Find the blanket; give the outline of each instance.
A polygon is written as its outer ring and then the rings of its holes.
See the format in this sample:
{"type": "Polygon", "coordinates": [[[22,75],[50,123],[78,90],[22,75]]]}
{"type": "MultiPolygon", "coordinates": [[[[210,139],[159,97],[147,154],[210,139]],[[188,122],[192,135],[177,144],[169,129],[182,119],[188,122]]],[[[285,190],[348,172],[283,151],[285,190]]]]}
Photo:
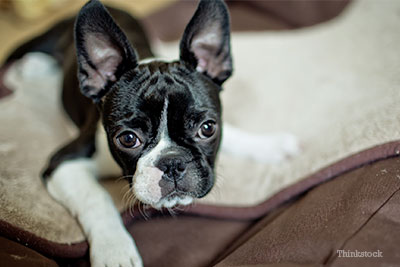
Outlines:
{"type": "MultiPolygon", "coordinates": [[[[396,145],[390,147],[390,153],[364,153],[369,160],[357,153],[400,138],[398,123],[400,114],[398,102],[398,88],[400,73],[400,60],[397,47],[400,37],[397,33],[400,20],[397,12],[400,7],[396,1],[361,1],[352,3],[339,17],[323,24],[298,30],[258,33],[235,33],[232,38],[236,69],[234,77],[227,82],[223,94],[224,120],[236,126],[259,134],[286,131],[296,134],[302,145],[302,151],[298,156],[277,164],[267,165],[248,160],[238,159],[224,153],[220,154],[217,169],[217,185],[208,196],[186,210],[188,214],[234,219],[253,219],[258,218],[282,203],[305,190],[342,172],[385,156],[393,156],[400,151],[396,145]],[[295,189],[298,181],[308,181],[306,186],[288,193],[287,188],[295,189]],[[337,165],[332,164],[354,154],[350,161],[337,165]],[[322,169],[329,164],[335,168],[322,169]]],[[[12,94],[0,100],[1,111],[0,118],[0,215],[2,233],[15,240],[22,239],[30,246],[52,255],[73,257],[82,256],[87,246],[79,225],[67,210],[49,196],[40,180],[39,175],[50,154],[77,133],[60,108],[60,89],[61,73],[52,60],[43,55],[30,55],[9,67],[3,79],[6,86],[13,90],[12,94]]],[[[104,183],[121,211],[127,210],[123,197],[127,186],[122,179],[104,183]]],[[[176,44],[161,43],[155,46],[156,53],[168,58],[177,54],[176,44]]],[[[129,213],[124,213],[125,223],[132,222],[129,213]]],[[[135,216],[140,218],[138,211],[132,211],[135,216]]],[[[150,217],[153,211],[147,211],[150,217]]]]}

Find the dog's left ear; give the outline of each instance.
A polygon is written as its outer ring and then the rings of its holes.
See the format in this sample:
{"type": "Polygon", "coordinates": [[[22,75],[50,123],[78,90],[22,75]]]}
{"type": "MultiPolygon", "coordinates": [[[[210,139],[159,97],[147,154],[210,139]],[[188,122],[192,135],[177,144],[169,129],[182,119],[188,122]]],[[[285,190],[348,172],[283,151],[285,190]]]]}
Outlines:
{"type": "Polygon", "coordinates": [[[82,93],[97,103],[103,97],[126,70],[131,69],[137,66],[137,57],[133,48],[125,35],[102,4],[96,0],[90,0],[81,10],[75,22],[75,40],[78,62],[78,77],[82,93]]]}
{"type": "Polygon", "coordinates": [[[198,71],[210,77],[215,82],[220,85],[232,75],[232,60],[230,48],[230,27],[229,14],[225,3],[221,0],[201,0],[194,15],[185,29],[180,45],[180,59],[193,67],[198,71]]]}

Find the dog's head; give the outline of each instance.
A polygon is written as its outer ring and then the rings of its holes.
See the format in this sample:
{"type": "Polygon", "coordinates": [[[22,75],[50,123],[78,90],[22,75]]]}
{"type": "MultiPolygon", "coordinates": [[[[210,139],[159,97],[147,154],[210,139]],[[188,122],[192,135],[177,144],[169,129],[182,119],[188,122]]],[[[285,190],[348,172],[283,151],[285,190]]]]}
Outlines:
{"type": "Polygon", "coordinates": [[[204,1],[200,2],[193,17],[185,29],[180,45],[180,59],[173,62],[167,62],[155,60],[146,63],[138,61],[135,51],[124,34],[99,1],[92,1],[85,5],[78,16],[75,27],[75,38],[78,61],[78,76],[82,93],[98,104],[102,113],[103,126],[106,132],[111,153],[130,180],[134,192],[138,199],[157,208],[189,203],[195,198],[201,198],[210,191],[214,183],[214,164],[221,137],[221,107],[219,97],[222,83],[232,74],[232,62],[230,52],[229,14],[223,1],[204,1]]]}

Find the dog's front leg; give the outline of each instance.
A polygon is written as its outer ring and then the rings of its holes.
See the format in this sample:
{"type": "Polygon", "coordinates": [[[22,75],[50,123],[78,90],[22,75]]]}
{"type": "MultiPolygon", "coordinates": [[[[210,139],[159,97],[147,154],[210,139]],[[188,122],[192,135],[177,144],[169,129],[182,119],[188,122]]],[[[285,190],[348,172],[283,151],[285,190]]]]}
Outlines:
{"type": "Polygon", "coordinates": [[[143,266],[142,261],[135,244],[132,238],[126,230],[123,224],[120,216],[109,195],[100,184],[96,181],[96,168],[93,159],[83,158],[63,162],[52,174],[47,183],[47,187],[49,192],[57,201],[65,206],[78,220],[87,236],[90,247],[90,258],[92,266],[105,266],[109,267],[116,266],[143,266]]]}
{"type": "Polygon", "coordinates": [[[253,134],[228,124],[224,124],[222,141],[221,150],[233,156],[244,158],[248,158],[263,163],[275,163],[283,160],[288,157],[298,154],[300,150],[298,140],[294,135],[289,133],[261,134],[253,134]]]}

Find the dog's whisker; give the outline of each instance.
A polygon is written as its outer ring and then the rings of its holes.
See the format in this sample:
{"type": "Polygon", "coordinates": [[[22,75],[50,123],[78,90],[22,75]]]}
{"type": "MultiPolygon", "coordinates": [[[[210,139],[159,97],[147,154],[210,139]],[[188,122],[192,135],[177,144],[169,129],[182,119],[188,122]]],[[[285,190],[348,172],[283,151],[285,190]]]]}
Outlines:
{"type": "Polygon", "coordinates": [[[124,206],[127,206],[130,194],[131,194],[130,190],[127,191],[123,194],[122,199],[124,206]]]}
{"type": "Polygon", "coordinates": [[[170,208],[167,208],[167,210],[171,217],[172,216],[173,218],[173,216],[172,212],[170,208]]]}
{"type": "Polygon", "coordinates": [[[138,202],[137,205],[140,215],[144,218],[145,218],[144,214],[143,213],[142,207],[143,207],[141,202],[138,202]]]}
{"type": "Polygon", "coordinates": [[[134,217],[134,210],[135,204],[137,201],[137,199],[135,195],[132,191],[132,189],[131,189],[127,191],[124,196],[125,196],[125,208],[126,206],[129,212],[130,216],[134,217]]]}
{"type": "Polygon", "coordinates": [[[177,214],[174,209],[174,207],[170,207],[172,208],[168,208],[168,210],[171,216],[175,218],[177,215],[177,214]]]}
{"type": "Polygon", "coordinates": [[[134,217],[134,212],[133,207],[135,206],[133,206],[135,199],[133,195],[134,194],[130,194],[128,197],[128,201],[127,206],[128,204],[129,214],[132,216],[130,217],[134,217]]]}
{"type": "Polygon", "coordinates": [[[132,216],[134,216],[134,213],[135,207],[138,207],[139,210],[140,206],[140,202],[139,200],[134,193],[132,193],[130,205],[131,205],[130,207],[132,212],[132,216]]]}
{"type": "Polygon", "coordinates": [[[198,203],[195,201],[194,201],[188,205],[190,206],[188,207],[195,207],[198,203]]]}
{"type": "Polygon", "coordinates": [[[146,220],[146,216],[143,210],[143,203],[142,202],[138,202],[138,208],[139,212],[144,219],[146,220]]]}
{"type": "Polygon", "coordinates": [[[148,213],[146,211],[149,207],[149,205],[144,203],[142,203],[142,208],[143,216],[146,221],[150,219],[150,217],[148,213]]]}
{"type": "Polygon", "coordinates": [[[127,184],[123,186],[120,191],[120,194],[124,194],[122,196],[122,203],[124,208],[127,208],[129,206],[130,198],[131,194],[132,194],[130,186],[130,184],[127,184]]]}
{"type": "Polygon", "coordinates": [[[124,207],[128,210],[130,215],[132,216],[131,205],[130,201],[131,197],[131,196],[128,193],[128,192],[124,195],[128,195],[127,194],[129,195],[123,199],[125,199],[124,202],[124,207]]]}
{"type": "Polygon", "coordinates": [[[129,183],[125,185],[121,188],[121,192],[122,191],[126,190],[127,186],[130,190],[130,184],[129,183]]]}
{"type": "Polygon", "coordinates": [[[124,179],[131,177],[133,175],[125,175],[121,176],[115,179],[115,182],[118,182],[124,179]]]}
{"type": "Polygon", "coordinates": [[[198,203],[198,202],[194,200],[195,201],[192,201],[189,205],[189,207],[193,207],[197,205],[198,203]]]}
{"type": "MultiPolygon", "coordinates": [[[[135,196],[134,195],[131,188],[125,192],[122,199],[124,207],[127,207],[131,205],[131,203],[130,203],[135,196]]],[[[125,185],[124,187],[126,187],[125,185]]]]}
{"type": "Polygon", "coordinates": [[[184,207],[183,207],[179,205],[175,206],[174,205],[173,209],[178,211],[179,212],[184,211],[184,207]]]}
{"type": "Polygon", "coordinates": [[[215,180],[214,187],[210,193],[209,192],[209,196],[217,199],[221,199],[223,194],[222,193],[223,184],[224,176],[220,174],[216,174],[216,178],[215,180]]]}
{"type": "Polygon", "coordinates": [[[145,216],[144,217],[145,220],[149,220],[150,218],[151,217],[147,214],[146,210],[151,206],[147,204],[143,204],[143,211],[145,216]]]}

